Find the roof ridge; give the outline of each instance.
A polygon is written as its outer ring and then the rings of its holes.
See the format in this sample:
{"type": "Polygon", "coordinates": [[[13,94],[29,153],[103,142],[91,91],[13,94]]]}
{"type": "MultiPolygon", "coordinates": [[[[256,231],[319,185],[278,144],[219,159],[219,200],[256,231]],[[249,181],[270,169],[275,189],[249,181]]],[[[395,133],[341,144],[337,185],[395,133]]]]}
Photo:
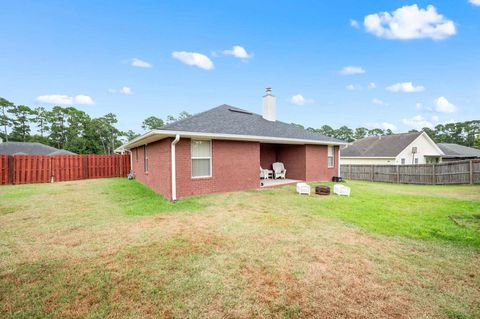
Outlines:
{"type": "Polygon", "coordinates": [[[218,109],[224,107],[234,107],[226,104],[222,104],[213,108],[197,113],[193,114],[192,116],[169,123],[161,127],[160,129],[164,129],[166,127],[175,125],[179,123],[181,123],[187,120],[205,113],[218,109]]]}
{"type": "Polygon", "coordinates": [[[269,121],[263,118],[261,114],[227,104],[223,104],[218,106],[196,114],[190,117],[170,123],[158,129],[161,131],[177,131],[208,132],[217,132],[222,133],[231,132],[228,134],[260,136],[283,137],[290,136],[315,141],[322,140],[327,142],[340,143],[345,143],[336,138],[308,130],[297,126],[293,124],[280,121],[269,121]]]}

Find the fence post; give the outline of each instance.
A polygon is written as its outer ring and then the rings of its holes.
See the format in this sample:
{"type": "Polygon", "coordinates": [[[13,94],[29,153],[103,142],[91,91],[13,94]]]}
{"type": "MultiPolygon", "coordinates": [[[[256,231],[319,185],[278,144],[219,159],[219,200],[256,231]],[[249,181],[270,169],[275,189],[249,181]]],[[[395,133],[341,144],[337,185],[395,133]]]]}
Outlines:
{"type": "Polygon", "coordinates": [[[8,157],[7,155],[7,161],[6,166],[7,164],[7,173],[6,171],[7,177],[7,184],[14,184],[14,169],[13,156],[9,155],[8,157]]]}
{"type": "Polygon", "coordinates": [[[373,183],[374,179],[374,167],[376,166],[372,165],[371,166],[371,180],[373,183]]]}
{"type": "Polygon", "coordinates": [[[84,179],[88,179],[89,178],[88,163],[88,155],[82,155],[83,167],[83,177],[84,179]]]}
{"type": "Polygon", "coordinates": [[[470,180],[469,179],[470,184],[473,184],[473,160],[470,160],[469,162],[469,166],[470,180]]]}
{"type": "Polygon", "coordinates": [[[48,175],[49,182],[54,182],[55,180],[55,158],[54,156],[50,156],[48,160],[50,163],[49,168],[49,177],[48,175]]]}
{"type": "Polygon", "coordinates": [[[400,182],[400,178],[399,165],[396,165],[396,181],[398,185],[400,182]]]}
{"type": "Polygon", "coordinates": [[[432,164],[432,184],[435,185],[436,183],[436,165],[434,164],[432,164]]]}
{"type": "Polygon", "coordinates": [[[348,178],[351,179],[352,179],[351,174],[351,166],[353,165],[349,164],[348,167],[348,178]]]}

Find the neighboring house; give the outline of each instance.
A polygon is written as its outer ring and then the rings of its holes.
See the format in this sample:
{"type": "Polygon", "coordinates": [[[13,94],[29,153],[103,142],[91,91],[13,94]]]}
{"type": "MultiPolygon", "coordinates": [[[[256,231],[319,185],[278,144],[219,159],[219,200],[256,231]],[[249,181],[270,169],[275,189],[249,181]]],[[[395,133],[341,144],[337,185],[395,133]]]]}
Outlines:
{"type": "Polygon", "coordinates": [[[305,130],[294,125],[276,121],[276,111],[275,98],[271,93],[271,89],[267,89],[267,93],[263,98],[263,116],[228,105],[223,105],[167,125],[160,129],[149,132],[120,147],[117,152],[130,151],[132,155],[132,168],[137,179],[157,192],[172,200],[183,197],[200,194],[260,188],[260,167],[271,170],[273,162],[282,162],[287,170],[286,179],[309,181],[327,181],[338,174],[339,146],[347,144],[343,141],[305,130]]]}
{"type": "Polygon", "coordinates": [[[354,164],[379,165],[397,165],[416,164],[439,163],[444,155],[442,151],[428,135],[424,132],[417,132],[413,133],[409,133],[367,137],[353,142],[352,144],[341,150],[341,165],[354,164]]]}
{"type": "Polygon", "coordinates": [[[55,148],[50,146],[39,143],[23,142],[0,142],[0,154],[5,155],[67,155],[77,155],[74,153],[66,150],[60,149],[55,148]]]}
{"type": "Polygon", "coordinates": [[[449,143],[437,143],[438,147],[442,150],[445,155],[442,156],[442,162],[453,161],[465,160],[474,159],[480,159],[480,150],[478,149],[465,146],[457,144],[449,143]]]}

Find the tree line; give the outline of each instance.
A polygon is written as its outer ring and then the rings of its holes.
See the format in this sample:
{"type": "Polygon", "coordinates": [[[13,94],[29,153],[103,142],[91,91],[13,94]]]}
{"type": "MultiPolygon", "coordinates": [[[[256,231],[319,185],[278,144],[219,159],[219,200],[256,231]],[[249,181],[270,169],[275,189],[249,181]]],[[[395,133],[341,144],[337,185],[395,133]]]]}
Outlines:
{"type": "MultiPolygon", "coordinates": [[[[116,127],[118,120],[115,114],[109,113],[97,118],[90,116],[85,112],[73,107],[54,106],[50,109],[39,107],[34,108],[24,105],[17,105],[5,99],[0,97],[0,138],[6,141],[38,142],[61,149],[65,149],[80,154],[110,154],[124,143],[140,135],[140,134],[132,130],[122,131],[116,127]]],[[[440,124],[433,128],[422,129],[437,143],[454,143],[467,146],[480,148],[480,120],[472,120],[463,122],[440,124]]],[[[370,129],[363,127],[353,129],[346,126],[342,126],[336,129],[328,125],[324,125],[319,128],[308,127],[307,130],[338,138],[345,141],[350,142],[369,136],[377,136],[394,134],[391,130],[376,128],[370,129]]],[[[142,123],[142,130],[148,131],[160,128],[172,122],[190,117],[190,113],[183,111],[177,116],[169,115],[164,119],[154,116],[147,117],[142,123]]],[[[300,127],[305,128],[302,125],[291,123],[300,127]]]]}
{"type": "MultiPolygon", "coordinates": [[[[140,135],[132,130],[122,131],[116,127],[118,121],[116,114],[108,113],[100,117],[92,117],[85,112],[73,107],[54,106],[49,109],[42,107],[33,108],[26,105],[17,105],[0,96],[0,138],[4,141],[39,142],[60,149],[64,149],[79,154],[112,154],[114,150],[126,142],[140,135]]],[[[166,124],[191,116],[189,112],[182,112],[176,117],[169,114],[165,120],[151,115],[143,121],[142,128],[146,131],[160,128],[166,124]]]]}
{"type": "MultiPolygon", "coordinates": [[[[480,120],[469,121],[443,124],[439,124],[433,128],[426,127],[421,130],[424,131],[437,143],[453,143],[471,147],[480,148],[480,120]]],[[[342,126],[336,129],[328,125],[323,125],[322,127],[316,128],[308,127],[307,130],[340,139],[348,142],[352,142],[356,140],[371,136],[381,136],[394,134],[392,130],[376,128],[370,129],[363,127],[352,129],[347,126],[342,126]]],[[[303,126],[295,123],[291,123],[302,128],[305,128],[303,126]]],[[[416,130],[412,130],[408,132],[419,132],[416,130]]]]}

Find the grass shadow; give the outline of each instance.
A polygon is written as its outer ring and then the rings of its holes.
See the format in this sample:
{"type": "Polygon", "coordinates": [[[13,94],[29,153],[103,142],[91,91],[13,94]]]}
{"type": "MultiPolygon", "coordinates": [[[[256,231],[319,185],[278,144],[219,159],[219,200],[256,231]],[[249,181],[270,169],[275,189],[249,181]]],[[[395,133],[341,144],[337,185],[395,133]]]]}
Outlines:
{"type": "Polygon", "coordinates": [[[135,180],[119,179],[115,179],[106,184],[103,193],[119,205],[123,213],[132,216],[144,216],[164,213],[183,212],[194,212],[203,209],[209,205],[204,198],[204,196],[196,196],[185,199],[179,200],[175,203],[169,201],[159,194],[155,192],[146,186],[135,180]]]}

